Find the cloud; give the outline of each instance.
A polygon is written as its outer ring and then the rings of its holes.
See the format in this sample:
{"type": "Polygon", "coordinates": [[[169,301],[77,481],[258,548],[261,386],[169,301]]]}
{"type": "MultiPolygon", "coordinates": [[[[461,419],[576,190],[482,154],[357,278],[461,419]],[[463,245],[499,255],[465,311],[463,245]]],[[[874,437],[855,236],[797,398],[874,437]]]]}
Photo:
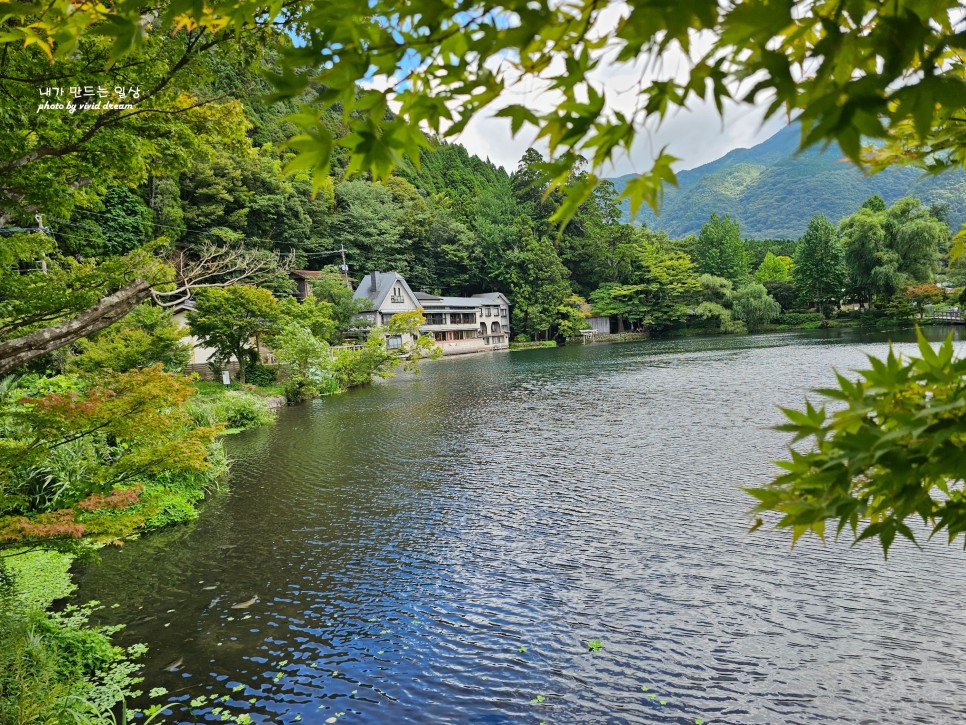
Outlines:
{"type": "MultiPolygon", "coordinates": [[[[751,147],[767,139],[786,125],[788,121],[783,117],[763,122],[763,112],[758,107],[727,105],[723,120],[712,103],[703,103],[673,112],[657,130],[644,129],[635,143],[631,156],[619,158],[605,173],[614,176],[641,172],[649,168],[650,160],[666,145],[669,153],[681,159],[675,166],[678,171],[693,168],[717,159],[736,148],[751,147]]],[[[511,137],[509,120],[483,115],[472,120],[456,141],[464,145],[469,152],[512,171],[527,148],[534,145],[534,132],[525,130],[515,138],[511,137]]],[[[546,144],[536,144],[537,148],[546,154],[546,144]]]]}
{"type": "MultiPolygon", "coordinates": [[[[641,129],[630,154],[616,159],[608,168],[602,170],[604,175],[617,176],[646,171],[662,148],[679,159],[675,167],[678,171],[696,167],[719,158],[735,148],[750,147],[768,138],[787,124],[783,117],[763,121],[764,109],[760,106],[726,102],[724,117],[720,115],[712,102],[690,99],[689,107],[672,110],[661,124],[651,121],[641,129]]],[[[547,156],[546,143],[535,141],[536,130],[525,126],[515,139],[511,134],[510,121],[492,116],[498,109],[509,104],[522,104],[538,112],[552,111],[562,98],[548,91],[549,79],[565,71],[562,58],[557,58],[540,78],[514,78],[513,64],[507,56],[496,56],[485,64],[505,79],[506,89],[497,102],[472,119],[455,140],[465,146],[471,153],[512,171],[527,148],[534,146],[547,156]]],[[[587,80],[607,98],[606,108],[635,118],[641,100],[640,88],[655,80],[673,79],[684,82],[691,64],[689,55],[673,44],[659,57],[641,57],[631,62],[616,63],[612,50],[603,50],[600,63],[590,74],[587,80]]],[[[623,1],[608,5],[596,20],[595,31],[608,35],[629,10],[623,1]]],[[[690,57],[699,57],[713,47],[714,36],[696,33],[691,38],[690,57]]],[[[370,79],[369,86],[382,90],[390,85],[386,78],[370,79]]],[[[738,89],[732,85],[731,93],[738,96],[738,89]]]]}

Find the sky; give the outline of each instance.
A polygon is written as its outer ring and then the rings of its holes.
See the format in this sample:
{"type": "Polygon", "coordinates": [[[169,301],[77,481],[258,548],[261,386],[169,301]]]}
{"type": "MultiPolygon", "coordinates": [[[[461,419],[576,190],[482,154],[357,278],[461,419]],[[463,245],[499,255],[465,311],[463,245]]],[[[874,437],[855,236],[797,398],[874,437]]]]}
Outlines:
{"type": "MultiPolygon", "coordinates": [[[[765,140],[776,133],[788,123],[784,117],[771,119],[763,124],[761,110],[756,107],[727,107],[723,122],[713,104],[706,103],[687,109],[681,109],[667,118],[662,126],[655,131],[647,129],[638,140],[630,157],[620,158],[612,169],[605,170],[605,175],[612,177],[641,172],[647,169],[650,161],[664,145],[668,145],[668,152],[681,159],[675,166],[678,171],[694,168],[719,158],[734,148],[748,148],[765,140]]],[[[511,138],[509,121],[484,114],[470,122],[462,134],[453,140],[465,146],[469,152],[512,171],[527,148],[533,145],[533,135],[523,131],[515,138],[511,138]]],[[[537,148],[546,154],[546,149],[537,144],[537,148]]]]}
{"type": "MultiPolygon", "coordinates": [[[[614,177],[647,171],[662,148],[680,160],[673,167],[678,171],[694,168],[718,159],[733,149],[751,147],[767,139],[787,125],[788,119],[782,116],[763,121],[763,103],[758,105],[726,104],[723,119],[712,102],[690,99],[688,108],[672,110],[660,126],[651,125],[641,130],[631,153],[615,159],[613,164],[599,172],[604,177],[614,177]]],[[[522,104],[537,112],[551,111],[560,99],[546,92],[547,79],[564,72],[563,59],[558,57],[544,73],[542,79],[514,78],[501,56],[486,62],[492,71],[503,74],[508,86],[500,99],[473,118],[458,137],[447,139],[463,144],[469,152],[512,171],[528,147],[533,146],[547,156],[545,144],[534,143],[535,130],[525,127],[514,139],[509,120],[496,118],[492,115],[506,104],[522,104]]],[[[617,63],[608,49],[593,53],[601,62],[587,77],[598,92],[602,92],[607,100],[605,108],[621,111],[633,118],[638,99],[637,91],[642,82],[670,79],[685,81],[690,67],[689,56],[673,44],[658,59],[642,57],[634,61],[617,63]]],[[[623,1],[608,3],[598,17],[589,35],[612,32],[628,9],[623,1]]],[[[691,57],[699,57],[712,48],[715,39],[711,35],[694,34],[691,38],[691,57]]],[[[390,85],[386,79],[373,79],[371,87],[384,88],[390,85]]],[[[742,88],[729,84],[732,95],[739,95],[742,88]]]]}

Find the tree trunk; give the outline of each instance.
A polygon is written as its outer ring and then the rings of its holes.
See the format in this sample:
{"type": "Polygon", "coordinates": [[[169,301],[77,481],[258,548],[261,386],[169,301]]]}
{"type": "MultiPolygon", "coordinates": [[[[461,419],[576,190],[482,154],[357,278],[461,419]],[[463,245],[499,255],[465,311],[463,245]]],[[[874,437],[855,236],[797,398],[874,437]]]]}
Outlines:
{"type": "Polygon", "coordinates": [[[107,327],[123,318],[135,307],[150,295],[151,285],[144,280],[138,279],[118,291],[106,297],[68,321],[16,338],[0,343],[0,374],[7,374],[26,363],[107,327]]]}
{"type": "Polygon", "coordinates": [[[238,381],[240,385],[245,385],[246,381],[245,352],[245,348],[240,348],[236,351],[235,356],[238,362],[238,381]]]}

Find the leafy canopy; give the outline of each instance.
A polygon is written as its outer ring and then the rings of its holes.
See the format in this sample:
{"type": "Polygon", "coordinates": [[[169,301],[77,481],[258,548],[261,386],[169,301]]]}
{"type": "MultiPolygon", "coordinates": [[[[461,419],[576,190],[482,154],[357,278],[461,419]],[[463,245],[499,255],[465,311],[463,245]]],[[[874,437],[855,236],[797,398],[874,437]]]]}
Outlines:
{"type": "MultiPolygon", "coordinates": [[[[673,7],[651,0],[631,0],[613,23],[598,22],[608,5],[591,0],[556,3],[509,0],[503,3],[447,4],[424,0],[401,4],[387,0],[205,3],[174,0],[160,7],[145,0],[100,4],[53,0],[48,3],[10,3],[1,10],[2,42],[38,48],[59,63],[70,57],[87,36],[104,36],[111,64],[149,43],[160,27],[180,32],[238,33],[270,18],[299,39],[281,52],[271,78],[278,98],[293,98],[314,87],[316,99],[292,118],[298,130],[290,145],[298,153],[289,170],[311,170],[321,185],[337,146],[346,152],[348,173],[369,169],[382,178],[405,156],[415,160],[427,141],[421,130],[453,136],[522,77],[555,97],[555,107],[545,112],[510,102],[500,105],[495,114],[509,119],[514,134],[527,126],[549,145],[555,184],[563,183],[580,155],[598,170],[618,154],[630,151],[646,119],[659,120],[697,99],[710,99],[721,113],[727,100],[764,105],[767,116],[796,115],[801,119],[803,147],[834,139],[853,161],[861,161],[863,136],[889,141],[876,155],[876,163],[915,162],[931,170],[965,164],[966,142],[956,120],[966,101],[962,7],[958,0],[783,0],[682,0],[673,7]],[[614,111],[592,78],[606,58],[632,64],[641,77],[639,101],[633,111],[614,111]],[[337,141],[324,121],[321,108],[339,105],[351,132],[337,141]],[[688,64],[658,62],[678,50],[691,58],[688,64]],[[359,90],[360,81],[385,80],[359,90]]],[[[635,208],[645,201],[656,206],[664,182],[674,182],[673,157],[662,149],[625,192],[635,208]]],[[[596,174],[580,178],[557,211],[557,219],[569,219],[597,184],[596,174]]]]}
{"type": "Polygon", "coordinates": [[[807,402],[805,410],[784,410],[789,422],[778,428],[795,434],[792,441],[813,440],[812,448],[804,453],[789,447],[789,459],[777,463],[785,472],[763,487],[746,489],[758,502],[755,511],[780,513],[776,527],[791,529],[794,542],[809,531],[824,538],[828,521],[834,525],[836,537],[848,528],[856,542],[877,537],[886,555],[897,534],[913,541],[917,538],[906,520],[918,517],[929,529],[929,537],[944,532],[950,543],[966,531],[966,493],[963,489],[963,472],[966,468],[966,359],[954,360],[951,336],[937,350],[919,333],[920,357],[904,359],[890,351],[885,361],[869,356],[870,369],[860,371],[855,382],[838,373],[838,387],[816,391],[837,406],[835,413],[807,402]]]}
{"type": "Polygon", "coordinates": [[[280,315],[277,299],[268,290],[248,285],[233,285],[199,290],[196,296],[196,307],[187,316],[191,331],[206,345],[215,349],[218,363],[229,363],[233,357],[239,366],[239,382],[245,384],[245,376],[249,361],[257,361],[257,352],[252,346],[252,339],[257,336],[272,333],[280,315]]]}

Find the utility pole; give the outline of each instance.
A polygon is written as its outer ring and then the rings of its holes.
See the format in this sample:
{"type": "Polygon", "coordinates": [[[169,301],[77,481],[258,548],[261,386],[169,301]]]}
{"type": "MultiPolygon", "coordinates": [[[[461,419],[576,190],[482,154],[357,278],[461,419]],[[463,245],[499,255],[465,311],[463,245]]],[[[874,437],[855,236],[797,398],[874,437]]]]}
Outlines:
{"type": "MultiPolygon", "coordinates": [[[[44,234],[46,232],[45,228],[43,224],[43,215],[39,213],[35,215],[35,220],[38,226],[38,233],[44,234]]],[[[43,274],[47,274],[48,271],[45,258],[41,257],[40,262],[40,269],[43,274]]]]}
{"type": "Polygon", "coordinates": [[[343,244],[341,245],[340,250],[342,262],[340,269],[343,274],[346,284],[350,291],[352,290],[352,286],[349,278],[348,271],[348,267],[346,259],[346,251],[343,244]]]}

